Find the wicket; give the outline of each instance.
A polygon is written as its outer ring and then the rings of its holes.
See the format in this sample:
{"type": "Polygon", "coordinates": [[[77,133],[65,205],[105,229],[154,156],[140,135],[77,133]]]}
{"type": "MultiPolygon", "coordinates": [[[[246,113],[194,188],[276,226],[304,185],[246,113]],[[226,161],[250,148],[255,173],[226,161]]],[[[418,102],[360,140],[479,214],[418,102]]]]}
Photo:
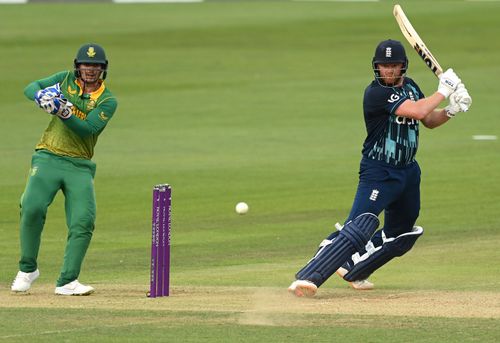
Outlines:
{"type": "Polygon", "coordinates": [[[150,289],[148,296],[152,298],[165,296],[169,296],[170,276],[170,240],[171,236],[170,232],[171,222],[171,186],[167,184],[160,184],[153,187],[152,222],[152,233],[151,256],[150,289]]]}

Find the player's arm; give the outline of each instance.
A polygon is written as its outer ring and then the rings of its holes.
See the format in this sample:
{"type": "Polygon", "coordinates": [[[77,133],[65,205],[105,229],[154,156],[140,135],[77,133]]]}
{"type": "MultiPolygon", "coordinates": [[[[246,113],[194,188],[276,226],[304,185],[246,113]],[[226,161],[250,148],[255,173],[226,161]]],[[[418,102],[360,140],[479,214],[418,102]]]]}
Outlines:
{"type": "Polygon", "coordinates": [[[27,85],[24,90],[24,95],[30,100],[34,100],[37,92],[41,90],[54,85],[63,81],[68,75],[69,71],[63,71],[42,79],[34,81],[27,85]]]}
{"type": "Polygon", "coordinates": [[[445,123],[458,112],[468,110],[471,102],[470,96],[458,77],[451,68],[449,69],[441,75],[437,91],[429,97],[421,99],[415,102],[410,100],[406,100],[396,109],[395,114],[400,116],[409,117],[421,121],[426,128],[435,128],[445,123]],[[450,105],[443,109],[438,109],[439,103],[451,96],[450,101],[450,105]]]}
{"type": "Polygon", "coordinates": [[[438,107],[441,102],[445,99],[443,95],[437,92],[428,97],[420,99],[416,101],[413,101],[409,99],[406,100],[396,109],[395,114],[399,116],[407,117],[419,120],[423,120],[438,107]]]}
{"type": "Polygon", "coordinates": [[[60,116],[64,124],[79,136],[83,138],[98,133],[104,129],[108,122],[112,117],[117,107],[117,102],[115,98],[107,98],[88,114],[85,120],[83,120],[69,113],[69,115],[65,117],[60,116]]]}
{"type": "Polygon", "coordinates": [[[406,100],[396,109],[395,114],[399,116],[408,117],[421,121],[424,126],[428,128],[435,128],[447,122],[450,118],[444,109],[436,109],[444,99],[444,97],[441,93],[437,92],[429,97],[418,100],[419,101],[406,100]]]}

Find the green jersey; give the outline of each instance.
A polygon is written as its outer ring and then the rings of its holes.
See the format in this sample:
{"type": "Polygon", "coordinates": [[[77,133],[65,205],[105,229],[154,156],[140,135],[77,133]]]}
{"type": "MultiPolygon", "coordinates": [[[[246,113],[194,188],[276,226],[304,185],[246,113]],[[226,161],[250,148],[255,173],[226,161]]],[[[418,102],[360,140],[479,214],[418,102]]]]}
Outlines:
{"type": "Polygon", "coordinates": [[[95,147],[98,137],[114,114],[117,106],[116,99],[103,82],[97,90],[91,93],[83,94],[83,87],[72,71],[63,71],[46,78],[32,82],[25,88],[24,93],[28,99],[33,100],[37,91],[59,83],[61,92],[67,100],[73,104],[73,115],[64,120],[54,115],[37,145],[36,150],[44,149],[58,155],[89,159],[93,157],[95,147]]]}

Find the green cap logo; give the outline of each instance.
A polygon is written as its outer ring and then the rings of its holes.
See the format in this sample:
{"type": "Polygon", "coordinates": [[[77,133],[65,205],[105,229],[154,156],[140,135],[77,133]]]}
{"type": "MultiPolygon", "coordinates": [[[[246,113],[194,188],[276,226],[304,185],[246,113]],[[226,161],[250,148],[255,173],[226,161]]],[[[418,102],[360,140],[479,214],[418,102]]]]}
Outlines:
{"type": "Polygon", "coordinates": [[[93,48],[92,46],[88,48],[87,52],[87,56],[91,58],[93,58],[96,54],[95,49],[94,51],[94,46],[93,48]]]}

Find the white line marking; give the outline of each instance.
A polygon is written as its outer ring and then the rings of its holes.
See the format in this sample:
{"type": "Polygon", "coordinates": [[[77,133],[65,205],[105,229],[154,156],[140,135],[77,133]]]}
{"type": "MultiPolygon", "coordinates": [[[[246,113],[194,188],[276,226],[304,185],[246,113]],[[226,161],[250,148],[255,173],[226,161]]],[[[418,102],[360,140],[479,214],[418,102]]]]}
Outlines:
{"type": "Polygon", "coordinates": [[[28,2],[28,0],[0,0],[0,4],[24,4],[28,2]]]}
{"type": "Polygon", "coordinates": [[[378,2],[381,0],[292,0],[290,1],[297,2],[378,2]]]}
{"type": "Polygon", "coordinates": [[[472,138],[474,140],[497,140],[497,136],[495,135],[473,135],[472,138]]]}
{"type": "Polygon", "coordinates": [[[203,0],[113,0],[114,3],[199,3],[205,1],[203,0]]]}

